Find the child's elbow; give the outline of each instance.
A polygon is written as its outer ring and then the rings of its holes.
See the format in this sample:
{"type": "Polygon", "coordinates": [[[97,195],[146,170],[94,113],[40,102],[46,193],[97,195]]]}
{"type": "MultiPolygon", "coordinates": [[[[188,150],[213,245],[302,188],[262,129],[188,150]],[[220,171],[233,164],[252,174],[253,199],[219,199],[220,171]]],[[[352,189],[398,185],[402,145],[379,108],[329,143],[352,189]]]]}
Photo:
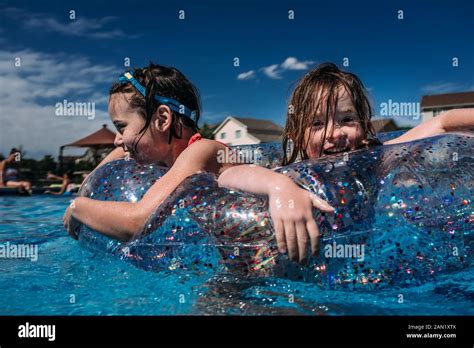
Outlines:
{"type": "Polygon", "coordinates": [[[217,182],[219,187],[225,187],[226,185],[226,179],[228,170],[227,170],[223,172],[222,172],[217,179],[217,182]]]}
{"type": "Polygon", "coordinates": [[[235,169],[237,167],[230,167],[225,170],[218,176],[217,181],[219,187],[232,187],[235,183],[235,179],[238,174],[235,169]]]}
{"type": "Polygon", "coordinates": [[[146,219],[140,214],[138,214],[131,217],[130,218],[122,231],[120,240],[126,242],[130,241],[136,237],[142,232],[144,224],[146,219]]]}

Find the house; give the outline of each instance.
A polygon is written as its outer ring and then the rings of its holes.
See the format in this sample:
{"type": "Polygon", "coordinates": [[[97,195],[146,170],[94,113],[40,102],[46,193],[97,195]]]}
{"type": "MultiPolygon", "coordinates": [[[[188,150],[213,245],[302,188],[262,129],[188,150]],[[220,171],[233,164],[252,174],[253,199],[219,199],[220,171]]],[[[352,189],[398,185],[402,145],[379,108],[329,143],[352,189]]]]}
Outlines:
{"type": "Polygon", "coordinates": [[[383,118],[381,119],[372,119],[371,122],[373,126],[376,133],[384,132],[388,132],[400,130],[400,129],[396,124],[393,119],[383,118]]]}
{"type": "Polygon", "coordinates": [[[222,142],[228,145],[237,145],[256,144],[272,142],[281,142],[284,129],[280,126],[271,121],[267,120],[248,118],[244,118],[229,116],[213,131],[215,141],[216,140],[222,142]]]}
{"type": "Polygon", "coordinates": [[[421,102],[421,110],[424,122],[436,116],[445,111],[456,108],[470,108],[474,107],[474,90],[469,92],[453,93],[446,94],[430,95],[423,96],[421,102]]]}

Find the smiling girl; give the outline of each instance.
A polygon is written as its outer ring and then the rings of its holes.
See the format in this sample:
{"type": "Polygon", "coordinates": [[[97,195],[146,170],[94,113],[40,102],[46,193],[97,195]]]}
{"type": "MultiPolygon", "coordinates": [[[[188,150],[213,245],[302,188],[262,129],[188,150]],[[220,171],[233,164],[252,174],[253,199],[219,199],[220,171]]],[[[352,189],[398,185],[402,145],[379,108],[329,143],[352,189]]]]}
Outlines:
{"type": "MultiPolygon", "coordinates": [[[[372,110],[364,85],[356,75],[341,70],[331,63],[326,63],[318,66],[303,77],[295,89],[291,97],[283,139],[284,155],[283,166],[299,160],[313,159],[350,151],[374,145],[383,145],[376,137],[374,128],[371,122],[372,110]]],[[[450,131],[467,130],[474,127],[474,109],[453,109],[415,127],[399,137],[383,143],[385,145],[411,141],[444,133],[450,131]]]]}

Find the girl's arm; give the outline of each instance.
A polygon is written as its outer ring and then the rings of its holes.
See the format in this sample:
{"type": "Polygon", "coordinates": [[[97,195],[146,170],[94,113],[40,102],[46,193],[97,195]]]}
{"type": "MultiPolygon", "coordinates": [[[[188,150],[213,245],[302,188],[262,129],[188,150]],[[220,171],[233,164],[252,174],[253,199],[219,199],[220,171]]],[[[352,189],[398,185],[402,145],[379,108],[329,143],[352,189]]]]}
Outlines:
{"type": "Polygon", "coordinates": [[[68,179],[63,179],[62,184],[59,191],[55,192],[55,191],[48,190],[43,193],[47,194],[54,195],[58,196],[64,194],[65,190],[66,191],[69,181],[68,179]]]}
{"type": "Polygon", "coordinates": [[[313,256],[316,253],[319,235],[319,231],[312,214],[312,208],[315,207],[325,212],[333,212],[334,210],[329,204],[317,196],[300,188],[288,177],[265,168],[253,165],[239,165],[227,169],[219,176],[218,185],[262,195],[267,195],[269,199],[269,206],[279,250],[284,254],[288,249],[289,259],[303,262],[307,260],[307,253],[308,235],[311,242],[313,256]]]}
{"type": "Polygon", "coordinates": [[[50,180],[63,180],[63,177],[59,176],[56,175],[50,172],[48,172],[47,175],[47,179],[50,180]]]}
{"type": "Polygon", "coordinates": [[[107,236],[124,241],[130,240],[136,234],[140,232],[147,219],[151,214],[175,189],[185,178],[197,172],[208,168],[209,158],[215,157],[216,149],[210,141],[200,141],[182,152],[170,170],[151,187],[139,202],[134,203],[126,202],[107,202],[81,197],[75,199],[68,209],[63,219],[65,226],[70,234],[75,237],[74,229],[79,222],[107,236]]]}
{"type": "Polygon", "coordinates": [[[453,109],[445,112],[427,121],[420,124],[399,137],[383,143],[387,145],[411,141],[437,135],[440,134],[451,131],[471,129],[474,128],[474,109],[470,108],[464,109],[453,109]]]}

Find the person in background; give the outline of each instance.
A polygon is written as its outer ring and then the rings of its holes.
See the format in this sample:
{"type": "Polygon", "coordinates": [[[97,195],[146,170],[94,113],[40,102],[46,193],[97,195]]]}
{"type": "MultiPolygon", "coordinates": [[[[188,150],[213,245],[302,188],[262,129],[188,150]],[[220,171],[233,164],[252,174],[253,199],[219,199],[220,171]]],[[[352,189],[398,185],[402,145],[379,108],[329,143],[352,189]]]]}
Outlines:
{"type": "Polygon", "coordinates": [[[0,187],[16,188],[22,193],[26,193],[31,194],[31,182],[23,180],[19,180],[19,176],[18,169],[11,165],[12,164],[16,163],[21,156],[21,153],[14,147],[10,152],[9,156],[4,160],[0,162],[0,187]]]}
{"type": "Polygon", "coordinates": [[[55,175],[50,172],[48,172],[47,179],[54,180],[58,180],[62,181],[61,187],[60,187],[59,191],[55,191],[47,190],[44,192],[45,194],[58,195],[72,195],[74,188],[75,190],[75,185],[72,180],[73,176],[73,172],[72,171],[68,171],[64,173],[62,177],[60,176],[55,175]]]}

